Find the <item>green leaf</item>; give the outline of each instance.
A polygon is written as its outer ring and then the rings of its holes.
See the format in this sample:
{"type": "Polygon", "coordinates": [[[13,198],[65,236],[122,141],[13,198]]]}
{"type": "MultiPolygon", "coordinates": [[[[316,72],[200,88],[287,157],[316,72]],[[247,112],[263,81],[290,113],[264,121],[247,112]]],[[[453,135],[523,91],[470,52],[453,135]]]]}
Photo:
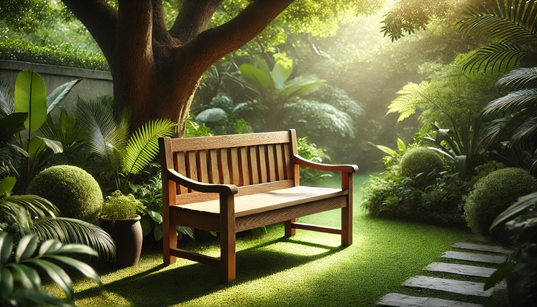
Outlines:
{"type": "Polygon", "coordinates": [[[397,139],[397,143],[399,154],[403,154],[405,153],[407,149],[406,146],[403,141],[399,138],[397,139]]]}
{"type": "Polygon", "coordinates": [[[80,244],[68,244],[63,246],[55,252],[56,254],[61,253],[80,253],[94,256],[98,256],[98,254],[95,250],[90,247],[86,245],[80,244]]]}
{"type": "Polygon", "coordinates": [[[37,138],[41,139],[46,147],[50,149],[54,152],[54,154],[62,153],[63,151],[63,147],[60,141],[52,140],[44,137],[36,136],[35,135],[34,139],[37,138]]]}
{"type": "Polygon", "coordinates": [[[10,236],[5,232],[0,232],[0,265],[5,265],[11,255],[13,247],[13,242],[10,236]]]}
{"type": "Polygon", "coordinates": [[[47,110],[47,101],[45,84],[42,78],[36,73],[29,70],[21,71],[16,79],[14,97],[14,112],[27,112],[29,115],[24,124],[26,129],[32,132],[36,131],[46,120],[47,110]]]}
{"type": "Polygon", "coordinates": [[[311,80],[306,82],[289,86],[280,91],[280,94],[287,97],[304,95],[312,91],[325,84],[325,81],[322,80],[318,81],[311,81],[311,80]]]}
{"type": "Polygon", "coordinates": [[[25,271],[20,267],[22,266],[16,263],[11,263],[10,266],[16,274],[18,276],[18,280],[22,285],[24,288],[29,289],[33,288],[33,284],[29,276],[27,276],[25,271]]]}
{"type": "Polygon", "coordinates": [[[391,156],[396,156],[397,154],[398,153],[393,150],[385,146],[380,145],[376,145],[377,148],[391,156]]]}
{"type": "Polygon", "coordinates": [[[17,248],[15,252],[15,262],[18,263],[22,260],[24,260],[30,257],[34,252],[37,246],[37,237],[34,235],[26,235],[21,238],[21,239],[18,244],[17,248]]]}
{"type": "Polygon", "coordinates": [[[196,120],[202,122],[217,122],[222,120],[226,120],[228,117],[228,115],[223,109],[219,108],[211,108],[205,110],[201,112],[196,116],[196,120]]]}
{"type": "Polygon", "coordinates": [[[490,231],[497,227],[501,224],[518,216],[524,211],[529,209],[537,205],[537,192],[520,197],[517,202],[513,204],[504,211],[498,215],[491,225],[490,231]]]}
{"type": "Polygon", "coordinates": [[[56,88],[47,98],[47,114],[48,114],[67,96],[75,85],[82,81],[84,79],[78,79],[63,84],[56,88]]]}
{"type": "Polygon", "coordinates": [[[486,280],[484,288],[485,291],[491,288],[503,280],[515,269],[516,265],[516,264],[512,263],[510,264],[506,264],[502,266],[498,269],[486,280]]]}
{"type": "Polygon", "coordinates": [[[0,198],[4,196],[6,196],[10,194],[16,183],[16,178],[14,177],[7,177],[1,180],[0,181],[0,198]]]}
{"type": "Polygon", "coordinates": [[[95,281],[100,285],[102,285],[102,282],[99,276],[95,270],[90,266],[85,263],[75,259],[66,256],[54,255],[49,255],[51,256],[47,256],[47,258],[54,259],[58,261],[62,262],[75,268],[81,272],[84,276],[89,278],[95,281]]]}
{"type": "Polygon", "coordinates": [[[34,290],[39,291],[41,288],[41,279],[37,271],[32,268],[28,266],[23,264],[19,264],[20,269],[23,271],[26,276],[31,282],[33,286],[34,290]]]}
{"type": "Polygon", "coordinates": [[[248,64],[242,64],[239,68],[241,74],[245,80],[258,89],[264,90],[268,90],[275,89],[275,86],[271,77],[266,74],[260,69],[252,65],[248,64]]]}
{"type": "Polygon", "coordinates": [[[69,301],[73,301],[74,297],[73,283],[69,277],[65,272],[65,271],[58,266],[48,261],[40,259],[37,259],[31,262],[41,268],[50,276],[53,281],[59,285],[66,295],[69,301]]]}
{"type": "Polygon", "coordinates": [[[0,142],[6,142],[16,133],[25,129],[24,123],[28,117],[28,113],[12,113],[3,118],[0,118],[0,142]]]}
{"type": "Polygon", "coordinates": [[[274,81],[275,85],[278,90],[282,90],[284,87],[285,82],[287,81],[293,70],[293,69],[292,65],[287,65],[285,66],[279,63],[276,63],[273,70],[271,74],[274,81]]]}
{"type": "Polygon", "coordinates": [[[146,210],[148,215],[153,219],[153,221],[159,224],[161,224],[163,222],[163,218],[161,214],[155,211],[151,210],[147,209],[149,210],[146,210]]]}
{"type": "Polygon", "coordinates": [[[62,243],[56,240],[50,239],[42,243],[40,246],[38,253],[39,256],[43,256],[45,254],[49,254],[54,253],[62,247],[62,243]]]}
{"type": "Polygon", "coordinates": [[[10,270],[6,268],[2,268],[0,271],[0,297],[5,298],[9,297],[12,292],[13,292],[14,286],[14,279],[12,274],[10,270]]]}
{"type": "Polygon", "coordinates": [[[159,225],[156,225],[154,229],[153,228],[154,236],[155,240],[158,241],[162,239],[163,237],[163,229],[161,224],[157,224],[159,225]]]}

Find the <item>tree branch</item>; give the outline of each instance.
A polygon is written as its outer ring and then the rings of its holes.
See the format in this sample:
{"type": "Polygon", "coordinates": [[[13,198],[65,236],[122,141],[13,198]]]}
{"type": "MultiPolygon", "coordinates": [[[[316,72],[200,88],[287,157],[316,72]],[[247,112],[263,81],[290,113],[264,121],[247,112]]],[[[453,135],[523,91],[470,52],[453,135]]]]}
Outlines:
{"type": "Polygon", "coordinates": [[[184,45],[196,37],[200,33],[206,29],[214,13],[223,0],[185,0],[174,24],[170,30],[170,34],[174,37],[180,40],[184,45]]]}
{"type": "Polygon", "coordinates": [[[225,55],[240,48],[253,39],[260,33],[284,10],[295,0],[256,0],[234,18],[228,22],[218,27],[206,30],[197,36],[190,44],[194,51],[189,53],[192,57],[191,61],[202,63],[207,68],[225,55]]]}
{"type": "Polygon", "coordinates": [[[86,0],[82,1],[76,0],[61,0],[85,26],[101,48],[110,66],[115,65],[114,55],[115,49],[115,35],[117,27],[118,13],[114,8],[107,4],[105,0],[86,0]]]}

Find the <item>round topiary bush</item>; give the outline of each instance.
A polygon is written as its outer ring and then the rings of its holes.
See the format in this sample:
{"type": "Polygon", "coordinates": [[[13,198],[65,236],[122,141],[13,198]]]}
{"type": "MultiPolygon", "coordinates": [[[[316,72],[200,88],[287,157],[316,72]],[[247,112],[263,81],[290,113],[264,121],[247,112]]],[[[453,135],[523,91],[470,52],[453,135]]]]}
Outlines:
{"type": "Polygon", "coordinates": [[[97,223],[99,219],[99,215],[102,208],[103,202],[102,192],[97,182],[89,173],[78,167],[67,165],[60,165],[47,168],[40,173],[33,179],[28,188],[28,193],[40,196],[48,200],[57,206],[63,216],[83,220],[92,223],[97,223]]]}
{"type": "Polygon", "coordinates": [[[508,235],[506,230],[499,227],[493,233],[489,233],[489,229],[492,223],[497,216],[515,202],[520,197],[531,193],[537,190],[537,181],[528,171],[518,168],[505,168],[494,171],[477,181],[467,198],[464,207],[465,212],[464,214],[468,225],[475,233],[503,242],[508,242],[508,235]]]}
{"type": "Polygon", "coordinates": [[[427,180],[427,176],[433,171],[440,172],[443,168],[443,162],[439,155],[433,150],[423,147],[415,147],[406,152],[401,159],[400,166],[401,174],[414,180],[419,185],[427,185],[432,183],[431,180],[427,180]],[[415,177],[421,174],[418,178],[415,177]]]}

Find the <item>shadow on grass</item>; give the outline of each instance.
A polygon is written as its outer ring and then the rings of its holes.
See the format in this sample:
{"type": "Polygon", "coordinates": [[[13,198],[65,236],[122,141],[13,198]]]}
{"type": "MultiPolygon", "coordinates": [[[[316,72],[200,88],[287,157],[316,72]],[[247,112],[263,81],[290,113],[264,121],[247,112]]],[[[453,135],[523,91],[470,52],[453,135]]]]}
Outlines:
{"type": "Polygon", "coordinates": [[[101,296],[103,291],[115,293],[136,306],[163,306],[183,303],[240,284],[268,276],[328,256],[344,249],[344,246],[328,246],[320,244],[299,241],[292,238],[280,238],[254,247],[237,252],[237,280],[228,284],[220,281],[218,268],[198,263],[168,269],[166,265],[162,264],[140,273],[107,284],[101,288],[93,288],[77,293],[77,300],[101,296]],[[285,251],[285,244],[292,249],[316,251],[312,254],[296,253],[285,251]]]}

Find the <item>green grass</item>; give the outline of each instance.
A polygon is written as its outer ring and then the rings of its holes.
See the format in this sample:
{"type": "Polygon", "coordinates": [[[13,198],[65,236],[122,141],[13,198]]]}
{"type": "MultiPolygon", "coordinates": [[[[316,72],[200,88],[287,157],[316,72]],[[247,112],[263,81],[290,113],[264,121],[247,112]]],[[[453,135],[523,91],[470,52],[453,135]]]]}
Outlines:
{"type": "MultiPolygon", "coordinates": [[[[470,240],[471,234],[463,231],[409,222],[369,218],[362,210],[356,207],[354,218],[354,244],[346,248],[340,247],[340,236],[299,230],[294,238],[283,238],[283,225],[268,226],[268,233],[254,238],[250,233],[239,234],[237,245],[237,281],[226,284],[220,282],[218,268],[179,259],[175,265],[163,266],[160,251],[144,252],[138,266],[114,271],[101,270],[100,274],[105,285],[101,289],[92,281],[80,280],[76,282],[76,297],[78,306],[373,306],[385,293],[394,292],[418,295],[437,295],[435,291],[410,290],[401,286],[404,281],[414,275],[425,274],[424,267],[435,261],[456,242],[470,240]]],[[[337,210],[302,218],[302,222],[339,226],[339,214],[337,210]]],[[[219,252],[217,240],[189,243],[188,249],[199,251],[216,257],[219,252]]],[[[490,306],[502,306],[495,302],[504,302],[503,297],[494,297],[490,306]]],[[[367,176],[356,176],[355,186],[359,187],[367,176]]],[[[355,193],[355,204],[359,203],[361,195],[357,187],[355,193]]]]}

